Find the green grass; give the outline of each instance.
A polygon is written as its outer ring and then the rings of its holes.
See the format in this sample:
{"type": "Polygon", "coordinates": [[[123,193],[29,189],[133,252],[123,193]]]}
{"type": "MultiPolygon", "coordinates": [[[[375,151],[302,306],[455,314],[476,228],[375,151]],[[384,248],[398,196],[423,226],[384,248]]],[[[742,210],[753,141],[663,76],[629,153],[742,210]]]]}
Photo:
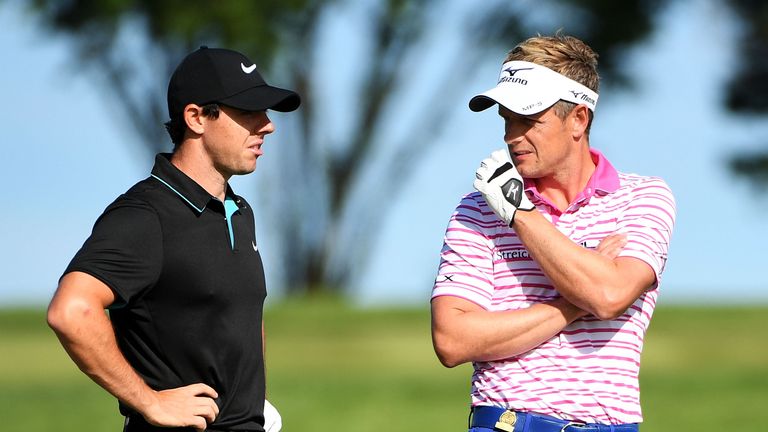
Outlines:
{"type": "MultiPolygon", "coordinates": [[[[471,368],[467,365],[450,370],[440,366],[432,350],[429,333],[429,313],[427,309],[358,310],[336,302],[324,301],[316,303],[290,302],[269,308],[266,313],[269,399],[282,411],[285,431],[458,431],[465,430],[471,368]]],[[[645,415],[644,431],[688,431],[712,429],[764,431],[768,418],[768,306],[743,308],[660,307],[647,336],[641,375],[642,398],[645,415]]],[[[0,418],[6,431],[119,431],[122,423],[114,400],[77,370],[44,322],[43,311],[0,311],[0,418]]]]}
{"type": "Polygon", "coordinates": [[[641,395],[645,418],[644,431],[689,431],[717,429],[739,431],[764,431],[768,422],[768,307],[699,308],[661,308],[656,312],[647,336],[641,369],[641,395]]]}

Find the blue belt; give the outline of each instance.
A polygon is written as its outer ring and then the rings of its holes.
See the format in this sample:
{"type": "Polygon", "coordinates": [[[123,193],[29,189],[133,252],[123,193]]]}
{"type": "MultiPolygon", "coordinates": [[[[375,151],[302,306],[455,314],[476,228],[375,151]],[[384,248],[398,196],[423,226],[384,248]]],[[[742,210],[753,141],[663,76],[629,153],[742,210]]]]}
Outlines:
{"type": "Polygon", "coordinates": [[[520,412],[507,410],[503,408],[491,406],[477,406],[472,408],[470,427],[477,427],[506,432],[638,432],[639,428],[638,423],[615,425],[588,423],[583,423],[558,419],[550,416],[528,412],[520,412]]]}

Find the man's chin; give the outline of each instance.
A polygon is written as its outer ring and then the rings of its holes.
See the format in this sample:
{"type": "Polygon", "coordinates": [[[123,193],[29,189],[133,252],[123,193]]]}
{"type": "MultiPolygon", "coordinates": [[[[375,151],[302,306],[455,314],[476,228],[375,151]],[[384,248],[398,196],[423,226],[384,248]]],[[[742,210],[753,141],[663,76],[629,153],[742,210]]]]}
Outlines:
{"type": "Polygon", "coordinates": [[[256,163],[254,162],[253,166],[247,167],[243,167],[233,173],[233,175],[245,175],[250,174],[254,172],[256,168],[256,163]]]}

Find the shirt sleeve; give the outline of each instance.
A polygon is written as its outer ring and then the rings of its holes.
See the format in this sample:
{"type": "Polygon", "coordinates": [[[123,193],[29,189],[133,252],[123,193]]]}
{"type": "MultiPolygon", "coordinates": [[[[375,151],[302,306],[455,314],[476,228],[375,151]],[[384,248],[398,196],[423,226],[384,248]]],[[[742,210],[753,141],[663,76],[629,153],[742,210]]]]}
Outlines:
{"type": "Polygon", "coordinates": [[[464,197],[450,219],[445,233],[438,271],[432,293],[432,298],[447,295],[463,298],[477,304],[486,309],[490,309],[494,289],[493,270],[493,246],[486,231],[499,224],[493,214],[477,192],[464,197]]]}
{"type": "Polygon", "coordinates": [[[617,231],[627,235],[628,242],[619,255],[623,257],[634,257],[647,263],[655,273],[657,286],[660,281],[667,260],[669,245],[675,221],[676,213],[675,201],[670,189],[662,179],[653,178],[635,188],[632,200],[617,224],[617,231]]]}
{"type": "Polygon", "coordinates": [[[121,197],[108,207],[97,220],[90,236],[69,264],[64,274],[75,271],[84,272],[100,280],[113,290],[117,298],[115,303],[109,308],[118,308],[126,305],[134,298],[155,284],[159,277],[162,264],[162,233],[159,219],[154,209],[146,203],[121,197]]]}

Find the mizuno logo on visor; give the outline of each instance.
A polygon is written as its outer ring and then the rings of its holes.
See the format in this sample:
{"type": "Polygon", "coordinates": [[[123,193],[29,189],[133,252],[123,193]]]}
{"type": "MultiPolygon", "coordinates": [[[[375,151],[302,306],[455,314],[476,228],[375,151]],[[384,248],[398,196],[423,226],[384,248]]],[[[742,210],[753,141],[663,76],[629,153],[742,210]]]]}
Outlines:
{"type": "Polygon", "coordinates": [[[527,70],[531,70],[534,68],[520,68],[514,69],[512,68],[508,68],[503,70],[508,73],[509,73],[510,78],[511,77],[515,75],[518,71],[527,70]]]}

